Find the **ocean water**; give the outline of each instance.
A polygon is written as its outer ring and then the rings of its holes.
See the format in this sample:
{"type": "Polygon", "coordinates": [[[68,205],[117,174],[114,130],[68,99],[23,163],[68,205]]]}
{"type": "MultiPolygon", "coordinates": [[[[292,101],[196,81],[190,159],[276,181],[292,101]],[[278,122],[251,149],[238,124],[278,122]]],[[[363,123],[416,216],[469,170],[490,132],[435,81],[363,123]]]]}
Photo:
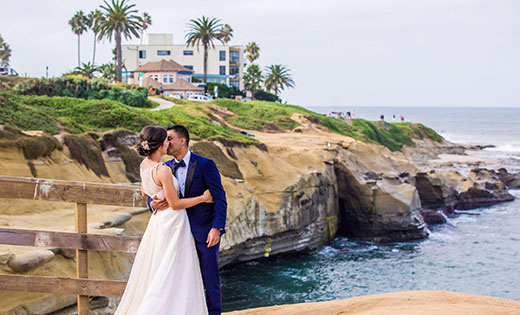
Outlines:
{"type": "MultiPolygon", "coordinates": [[[[281,304],[335,300],[362,295],[411,290],[449,290],[510,299],[520,300],[520,213],[520,199],[511,202],[484,208],[460,212],[446,224],[432,227],[429,238],[419,241],[379,244],[339,236],[330,242],[317,254],[274,257],[269,259],[227,266],[221,270],[222,280],[223,306],[225,311],[281,304]]],[[[377,107],[361,108],[317,107],[310,110],[325,113],[332,111],[355,111],[355,117],[378,121],[379,115],[384,114],[387,121],[392,121],[392,115],[403,115],[406,121],[419,122],[435,130],[450,141],[467,144],[495,145],[495,148],[485,149],[486,153],[503,159],[505,168],[517,170],[520,159],[520,109],[508,108],[489,109],[483,108],[399,108],[377,107]]],[[[515,197],[520,198],[520,191],[510,191],[515,197]]]]}
{"type": "MultiPolygon", "coordinates": [[[[520,273],[520,199],[512,202],[465,212],[450,220],[447,224],[435,226],[426,240],[385,244],[353,240],[345,237],[337,237],[316,255],[291,256],[228,266],[222,270],[223,307],[227,310],[232,310],[280,304],[334,300],[363,295],[412,290],[447,290],[520,300],[520,288],[518,284],[520,273]]],[[[520,191],[515,191],[515,196],[520,197],[520,191]]]]}

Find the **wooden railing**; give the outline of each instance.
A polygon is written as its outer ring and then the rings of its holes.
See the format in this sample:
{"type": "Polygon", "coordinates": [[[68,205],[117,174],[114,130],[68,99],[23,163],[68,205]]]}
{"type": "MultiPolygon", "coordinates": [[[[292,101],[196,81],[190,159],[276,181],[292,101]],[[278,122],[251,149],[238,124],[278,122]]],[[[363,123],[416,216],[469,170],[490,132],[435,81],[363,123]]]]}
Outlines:
{"type": "Polygon", "coordinates": [[[94,280],[88,279],[88,250],[125,252],[136,253],[140,241],[140,237],[128,237],[92,234],[87,234],[87,204],[98,204],[131,207],[147,207],[138,187],[127,185],[120,185],[18,177],[0,176],[0,198],[13,198],[33,200],[68,202],[76,203],[75,212],[75,233],[33,230],[0,228],[0,244],[72,249],[76,249],[76,268],[77,278],[71,278],[13,275],[0,275],[0,290],[69,294],[77,295],[78,314],[82,315],[88,313],[89,296],[121,296],[126,285],[126,281],[100,280],[94,280]]]}

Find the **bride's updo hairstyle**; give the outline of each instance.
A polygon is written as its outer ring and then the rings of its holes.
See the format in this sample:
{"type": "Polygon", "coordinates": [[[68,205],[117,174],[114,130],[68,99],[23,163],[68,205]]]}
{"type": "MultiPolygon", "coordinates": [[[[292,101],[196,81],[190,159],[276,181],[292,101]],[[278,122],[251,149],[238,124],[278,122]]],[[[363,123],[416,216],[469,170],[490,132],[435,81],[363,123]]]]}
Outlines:
{"type": "Polygon", "coordinates": [[[167,132],[166,129],[160,126],[145,126],[141,131],[139,135],[139,142],[137,145],[137,150],[140,155],[145,157],[150,155],[154,153],[163,143],[167,136],[167,132]]]}

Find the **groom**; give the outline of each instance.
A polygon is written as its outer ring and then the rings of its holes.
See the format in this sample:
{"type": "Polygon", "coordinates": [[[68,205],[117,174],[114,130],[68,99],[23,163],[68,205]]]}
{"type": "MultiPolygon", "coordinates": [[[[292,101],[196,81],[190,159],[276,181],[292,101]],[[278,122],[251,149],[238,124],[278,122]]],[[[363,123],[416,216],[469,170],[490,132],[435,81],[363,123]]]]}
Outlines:
{"type": "MultiPolygon", "coordinates": [[[[220,238],[224,232],[226,218],[227,204],[225,192],[222,185],[220,174],[215,163],[211,159],[192,153],[189,149],[189,133],[186,127],[179,125],[167,126],[169,146],[167,153],[175,158],[164,163],[171,168],[173,175],[177,178],[181,197],[194,197],[202,195],[205,190],[209,189],[215,203],[202,203],[190,208],[186,209],[192,233],[194,237],[200,264],[203,281],[206,293],[206,299],[209,315],[221,314],[221,290],[218,257],[220,238]]],[[[149,199],[148,204],[152,213],[169,207],[165,199],[149,199]]]]}

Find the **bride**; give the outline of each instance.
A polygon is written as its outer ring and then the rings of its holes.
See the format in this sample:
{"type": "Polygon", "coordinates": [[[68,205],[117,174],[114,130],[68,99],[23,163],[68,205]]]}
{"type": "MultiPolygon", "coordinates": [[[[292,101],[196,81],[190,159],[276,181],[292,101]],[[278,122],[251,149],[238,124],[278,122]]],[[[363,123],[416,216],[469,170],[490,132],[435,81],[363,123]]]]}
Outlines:
{"type": "Polygon", "coordinates": [[[141,189],[144,197],[149,196],[165,197],[170,207],[151,216],[137,252],[130,274],[126,288],[115,314],[208,314],[199,263],[194,242],[185,208],[191,207],[200,203],[212,202],[212,197],[208,189],[199,197],[179,199],[178,194],[179,189],[177,180],[172,174],[172,170],[161,163],[161,157],[166,154],[168,147],[167,132],[164,128],[157,126],[148,126],[143,128],[139,136],[138,152],[146,157],[140,165],[141,178],[141,189]]]}

